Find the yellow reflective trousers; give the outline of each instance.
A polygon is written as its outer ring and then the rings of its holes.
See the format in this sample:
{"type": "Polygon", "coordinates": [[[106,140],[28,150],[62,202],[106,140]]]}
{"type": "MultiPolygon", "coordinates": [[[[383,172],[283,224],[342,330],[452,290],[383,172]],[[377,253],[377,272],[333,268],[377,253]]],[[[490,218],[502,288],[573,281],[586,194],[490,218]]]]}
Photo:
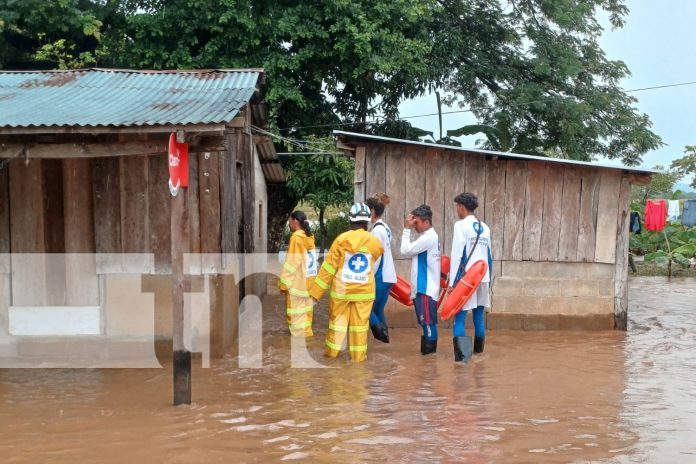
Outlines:
{"type": "Polygon", "coordinates": [[[314,277],[306,277],[308,251],[314,249],[314,236],[307,237],[302,229],[296,231],[291,235],[289,247],[285,262],[282,268],[278,286],[283,291],[287,292],[286,303],[286,318],[291,335],[309,337],[313,335],[312,326],[313,302],[309,294],[308,289],[314,277]]]}
{"type": "Polygon", "coordinates": [[[336,357],[342,349],[345,342],[346,334],[348,334],[348,347],[352,361],[359,362],[366,360],[369,323],[369,318],[372,307],[372,300],[366,301],[352,301],[340,300],[332,298],[329,302],[329,326],[326,337],[326,347],[325,354],[330,357],[336,357]]]}
{"type": "Polygon", "coordinates": [[[296,296],[288,292],[286,299],[286,318],[289,330],[292,336],[302,336],[309,337],[313,336],[312,326],[313,310],[313,300],[309,297],[296,296]]]}

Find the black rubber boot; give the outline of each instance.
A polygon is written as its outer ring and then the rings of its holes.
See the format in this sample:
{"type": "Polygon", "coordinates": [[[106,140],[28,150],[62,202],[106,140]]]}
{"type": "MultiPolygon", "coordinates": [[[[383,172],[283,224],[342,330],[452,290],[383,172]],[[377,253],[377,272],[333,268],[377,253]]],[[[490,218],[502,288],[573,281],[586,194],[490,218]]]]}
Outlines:
{"type": "Polygon", "coordinates": [[[379,323],[381,324],[370,325],[370,328],[375,339],[376,339],[384,343],[389,343],[388,330],[385,324],[379,323]]]}
{"type": "Polygon", "coordinates": [[[485,338],[483,337],[476,337],[475,336],[474,341],[473,353],[478,354],[478,353],[482,353],[484,350],[484,344],[485,338]]]}
{"type": "Polygon", "coordinates": [[[421,353],[422,355],[426,355],[436,353],[437,345],[437,339],[435,340],[428,340],[423,336],[421,336],[421,353]]]}
{"type": "Polygon", "coordinates": [[[382,323],[380,325],[380,329],[382,337],[381,341],[385,343],[389,343],[390,342],[389,337],[388,328],[386,324],[382,323]]]}
{"type": "Polygon", "coordinates": [[[472,354],[472,342],[471,337],[463,336],[459,336],[457,337],[453,337],[454,357],[455,362],[461,362],[466,363],[471,358],[472,354]]]}
{"type": "Polygon", "coordinates": [[[370,324],[370,329],[372,333],[374,338],[381,341],[381,333],[379,329],[379,325],[377,324],[370,324]]]}

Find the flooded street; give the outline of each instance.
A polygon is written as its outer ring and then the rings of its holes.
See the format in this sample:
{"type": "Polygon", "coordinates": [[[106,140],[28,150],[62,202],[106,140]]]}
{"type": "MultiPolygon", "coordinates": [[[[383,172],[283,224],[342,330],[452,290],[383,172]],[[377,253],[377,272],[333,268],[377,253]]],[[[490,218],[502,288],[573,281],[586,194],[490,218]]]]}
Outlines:
{"type": "Polygon", "coordinates": [[[630,279],[629,332],[489,332],[484,353],[465,366],[452,364],[451,332],[443,329],[436,357],[419,355],[419,330],[392,329],[390,345],[379,344],[371,336],[367,362],[352,365],[345,355],[329,362],[321,356],[327,315],[317,310],[314,338],[308,344],[314,358],[332,369],[290,368],[289,341],[280,307],[274,316],[265,313],[264,369],[239,369],[235,357],[212,362],[212,369],[194,368],[192,407],[171,407],[171,369],[34,370],[0,370],[0,445],[3,463],[36,462],[151,462],[158,459],[168,463],[301,461],[344,463],[382,461],[498,463],[565,462],[657,463],[696,462],[696,280],[644,277],[630,279]]]}

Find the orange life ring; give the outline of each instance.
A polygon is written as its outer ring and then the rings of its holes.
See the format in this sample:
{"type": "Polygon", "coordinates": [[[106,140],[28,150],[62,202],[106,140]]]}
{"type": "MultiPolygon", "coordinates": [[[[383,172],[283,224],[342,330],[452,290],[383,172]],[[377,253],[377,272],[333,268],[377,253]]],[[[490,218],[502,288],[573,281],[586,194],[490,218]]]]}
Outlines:
{"type": "Polygon", "coordinates": [[[443,255],[441,258],[441,265],[440,284],[440,288],[444,288],[444,289],[448,288],[449,284],[450,260],[450,256],[443,255]]]}
{"type": "Polygon", "coordinates": [[[397,275],[397,282],[391,287],[390,292],[390,296],[402,304],[406,306],[412,306],[413,304],[410,295],[411,290],[411,286],[409,282],[405,279],[397,275]]]}
{"type": "Polygon", "coordinates": [[[440,315],[443,320],[447,320],[458,313],[477,289],[488,270],[488,263],[484,260],[479,260],[474,263],[460,280],[454,289],[450,294],[445,301],[440,315]]]}

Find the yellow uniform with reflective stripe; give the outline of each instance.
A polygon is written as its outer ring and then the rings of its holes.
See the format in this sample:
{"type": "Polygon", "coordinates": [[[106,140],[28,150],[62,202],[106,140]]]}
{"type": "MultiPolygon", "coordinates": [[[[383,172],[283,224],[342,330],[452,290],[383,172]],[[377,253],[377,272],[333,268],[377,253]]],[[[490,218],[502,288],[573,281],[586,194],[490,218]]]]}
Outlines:
{"type": "Polygon", "coordinates": [[[313,279],[305,277],[306,269],[307,251],[315,248],[314,236],[308,237],[302,229],[296,231],[291,235],[286,259],[283,265],[278,286],[282,291],[287,291],[286,304],[286,318],[291,334],[299,336],[313,336],[312,328],[313,302],[309,295],[308,289],[313,279]]]}
{"type": "Polygon", "coordinates": [[[366,358],[369,323],[369,317],[375,295],[374,264],[384,251],[379,239],[362,228],[343,233],[336,238],[309,291],[312,297],[319,300],[326,291],[330,291],[329,314],[329,327],[326,338],[326,356],[336,357],[342,349],[347,335],[351,360],[359,362],[366,358]],[[363,283],[343,282],[342,277],[346,254],[362,253],[371,257],[367,281],[363,283]]]}

